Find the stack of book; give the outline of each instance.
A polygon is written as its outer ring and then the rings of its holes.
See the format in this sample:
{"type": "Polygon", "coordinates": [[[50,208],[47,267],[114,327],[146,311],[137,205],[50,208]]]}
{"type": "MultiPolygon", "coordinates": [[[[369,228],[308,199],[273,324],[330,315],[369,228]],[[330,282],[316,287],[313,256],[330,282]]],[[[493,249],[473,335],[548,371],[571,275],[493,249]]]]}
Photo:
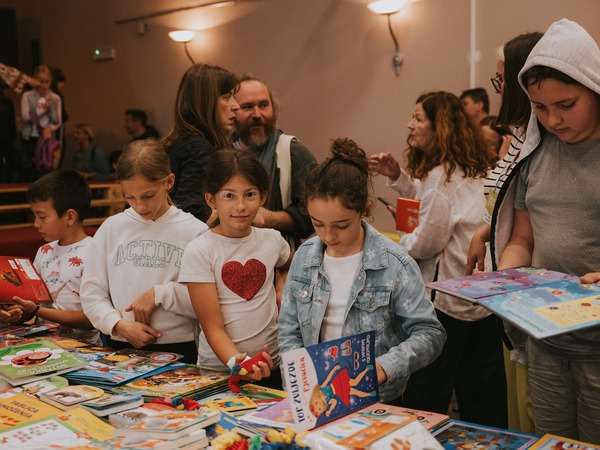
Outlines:
{"type": "Polygon", "coordinates": [[[137,421],[131,424],[122,426],[115,429],[115,438],[108,442],[116,448],[130,448],[134,446],[146,448],[158,448],[162,450],[188,448],[198,449],[208,446],[209,441],[204,428],[217,422],[220,418],[220,411],[176,411],[162,412],[137,421]]]}

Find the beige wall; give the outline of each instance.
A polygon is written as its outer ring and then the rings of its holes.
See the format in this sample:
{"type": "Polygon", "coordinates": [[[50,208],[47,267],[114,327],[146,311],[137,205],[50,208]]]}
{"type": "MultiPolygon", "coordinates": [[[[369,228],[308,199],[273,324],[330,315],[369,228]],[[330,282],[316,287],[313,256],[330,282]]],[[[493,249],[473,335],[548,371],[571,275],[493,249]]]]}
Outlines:
{"type": "MultiPolygon", "coordinates": [[[[123,110],[133,107],[145,109],[161,133],[166,134],[171,124],[174,95],[181,76],[190,64],[181,45],[170,40],[166,32],[182,28],[202,30],[188,47],[196,61],[218,64],[239,74],[250,70],[268,83],[282,103],[280,126],[287,132],[298,136],[321,160],[328,154],[328,139],[341,136],[352,137],[369,152],[392,151],[399,157],[405,146],[406,126],[416,97],[424,91],[442,89],[458,94],[469,86],[470,0],[419,0],[392,18],[405,60],[398,78],[391,67],[393,48],[385,18],[369,12],[366,7],[367,0],[241,0],[236,4],[219,8],[203,8],[147,20],[148,32],[138,35],[139,22],[116,25],[115,21],[200,2],[173,0],[0,0],[0,7],[16,7],[21,68],[31,70],[29,48],[31,39],[41,39],[42,62],[61,67],[68,77],[64,91],[70,116],[68,132],[77,121],[90,122],[96,131],[98,144],[108,152],[119,147],[128,139],[123,127],[123,110]],[[95,47],[115,47],[116,57],[113,61],[93,62],[92,51],[95,47]]],[[[492,98],[492,113],[497,112],[499,101],[488,80],[494,74],[497,48],[506,40],[526,31],[543,31],[556,19],[567,17],[580,23],[600,42],[600,2],[596,0],[475,0],[477,29],[476,46],[482,55],[476,66],[476,84],[486,88],[492,98]]],[[[379,205],[375,211],[375,225],[382,229],[393,230],[392,217],[379,205]]],[[[377,178],[375,185],[377,193],[391,200],[395,195],[377,178]]]]}

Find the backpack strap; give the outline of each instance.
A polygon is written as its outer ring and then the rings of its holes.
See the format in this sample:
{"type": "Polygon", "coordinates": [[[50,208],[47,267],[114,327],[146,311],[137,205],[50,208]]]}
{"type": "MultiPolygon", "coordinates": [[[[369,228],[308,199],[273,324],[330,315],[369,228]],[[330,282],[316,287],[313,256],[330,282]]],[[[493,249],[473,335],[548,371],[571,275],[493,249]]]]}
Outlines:
{"type": "Polygon", "coordinates": [[[281,134],[280,136],[275,150],[277,155],[277,167],[279,170],[280,187],[283,209],[287,207],[292,203],[291,186],[291,180],[292,176],[291,171],[291,143],[295,136],[281,134]]]}

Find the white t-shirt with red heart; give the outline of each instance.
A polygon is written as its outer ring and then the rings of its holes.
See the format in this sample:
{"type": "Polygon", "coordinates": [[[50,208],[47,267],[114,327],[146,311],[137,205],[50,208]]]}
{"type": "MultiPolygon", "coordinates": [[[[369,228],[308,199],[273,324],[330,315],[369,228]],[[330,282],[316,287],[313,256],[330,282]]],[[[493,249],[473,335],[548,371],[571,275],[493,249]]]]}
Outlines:
{"type": "MultiPolygon", "coordinates": [[[[290,247],[277,230],[257,228],[252,228],[251,234],[242,238],[231,238],[211,232],[204,233],[189,243],[185,249],[178,281],[185,282],[215,283],[219,297],[220,311],[226,332],[240,351],[252,356],[262,351],[267,344],[275,366],[279,365],[279,348],[277,340],[277,307],[274,280],[275,268],[286,263],[290,255],[290,247]]],[[[210,347],[202,331],[199,338],[199,353],[198,364],[211,368],[229,370],[226,366],[219,360],[210,347]]]]}

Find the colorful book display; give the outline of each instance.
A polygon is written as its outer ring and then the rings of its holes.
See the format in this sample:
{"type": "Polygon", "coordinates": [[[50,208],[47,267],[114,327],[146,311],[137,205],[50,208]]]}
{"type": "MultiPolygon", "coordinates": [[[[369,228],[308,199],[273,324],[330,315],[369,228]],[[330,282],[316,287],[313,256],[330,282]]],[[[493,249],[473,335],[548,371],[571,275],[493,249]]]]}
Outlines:
{"type": "Polygon", "coordinates": [[[293,350],[282,354],[282,365],[293,418],[297,430],[308,430],[324,424],[376,402],[379,400],[374,351],[375,332],[372,331],[293,350]]]}
{"type": "Polygon", "coordinates": [[[434,436],[445,449],[454,450],[458,448],[494,448],[508,450],[522,450],[528,448],[539,439],[539,436],[526,433],[506,430],[498,428],[483,426],[471,423],[451,419],[447,423],[432,433],[434,436]]]}
{"type": "Polygon", "coordinates": [[[194,397],[200,395],[205,396],[212,392],[221,391],[226,389],[230,373],[203,369],[195,365],[177,363],[166,370],[114,388],[112,392],[137,392],[148,398],[169,396],[170,397],[177,396],[194,397]]]}
{"type": "Polygon", "coordinates": [[[52,302],[51,296],[44,282],[34,268],[29,258],[22,257],[0,256],[0,303],[14,303],[13,297],[16,296],[39,303],[47,303],[52,302]]]}
{"type": "Polygon", "coordinates": [[[20,393],[5,393],[0,395],[0,431],[28,422],[60,413],[60,410],[31,396],[20,393]]]}
{"type": "Polygon", "coordinates": [[[492,272],[478,273],[474,275],[428,283],[429,288],[479,304],[536,339],[541,339],[586,328],[600,324],[600,286],[593,284],[581,284],[578,278],[567,274],[531,267],[523,267],[492,272]]]}
{"type": "Polygon", "coordinates": [[[134,408],[139,407],[144,403],[143,398],[140,394],[132,393],[126,393],[124,394],[112,395],[108,394],[96,399],[87,401],[81,404],[81,407],[87,410],[96,416],[100,417],[104,417],[118,412],[130,410],[134,408]]]}
{"type": "Polygon", "coordinates": [[[36,342],[19,345],[8,348],[0,349],[0,376],[15,386],[31,382],[54,375],[58,375],[78,369],[87,365],[86,361],[72,354],[60,347],[55,345],[48,341],[42,340],[36,342]]]}
{"type": "Polygon", "coordinates": [[[105,389],[109,389],[114,387],[148,375],[154,371],[174,362],[182,357],[181,355],[167,352],[154,352],[135,349],[123,349],[102,358],[92,360],[87,364],[85,368],[72,372],[64,376],[72,383],[76,383],[96,386],[105,389]]]}
{"type": "Polygon", "coordinates": [[[403,233],[412,233],[419,223],[420,201],[415,199],[399,197],[397,200],[396,209],[396,230],[403,233]]]}

